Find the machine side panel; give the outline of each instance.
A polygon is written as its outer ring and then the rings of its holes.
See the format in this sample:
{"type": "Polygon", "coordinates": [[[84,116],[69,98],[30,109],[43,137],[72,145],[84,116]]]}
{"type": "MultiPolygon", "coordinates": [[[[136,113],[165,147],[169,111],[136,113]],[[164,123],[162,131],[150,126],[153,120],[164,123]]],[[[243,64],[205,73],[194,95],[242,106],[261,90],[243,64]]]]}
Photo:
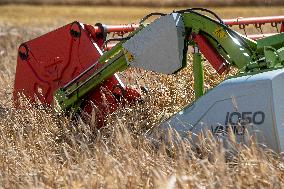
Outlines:
{"type": "Polygon", "coordinates": [[[184,137],[188,132],[199,133],[204,129],[208,129],[213,132],[216,136],[226,136],[229,127],[231,127],[238,141],[244,141],[245,131],[246,130],[257,137],[258,142],[263,143],[279,152],[283,150],[283,138],[281,135],[284,131],[283,126],[284,118],[280,116],[284,114],[283,101],[281,85],[284,81],[284,69],[281,70],[271,71],[250,76],[246,76],[230,79],[221,83],[221,84],[207,93],[193,104],[172,117],[161,125],[162,128],[173,128],[179,132],[184,137]]]}

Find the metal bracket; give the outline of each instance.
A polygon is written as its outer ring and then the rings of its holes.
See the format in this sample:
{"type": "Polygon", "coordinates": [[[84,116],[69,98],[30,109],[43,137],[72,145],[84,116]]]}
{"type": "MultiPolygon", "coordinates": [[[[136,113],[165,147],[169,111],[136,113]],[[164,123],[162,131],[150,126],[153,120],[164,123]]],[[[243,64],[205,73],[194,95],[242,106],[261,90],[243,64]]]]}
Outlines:
{"type": "Polygon", "coordinates": [[[100,27],[98,28],[102,31],[101,32],[96,34],[96,37],[102,39],[103,39],[104,43],[106,41],[107,33],[107,29],[106,25],[105,25],[101,23],[96,23],[95,26],[100,27]]]}

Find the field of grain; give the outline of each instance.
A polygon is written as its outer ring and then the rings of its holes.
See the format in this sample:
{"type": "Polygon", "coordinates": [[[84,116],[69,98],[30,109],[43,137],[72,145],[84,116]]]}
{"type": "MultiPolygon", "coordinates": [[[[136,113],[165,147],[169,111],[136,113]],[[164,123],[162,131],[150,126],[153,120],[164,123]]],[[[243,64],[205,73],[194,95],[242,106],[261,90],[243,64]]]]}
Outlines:
{"type": "Polygon", "coordinates": [[[134,0],[0,0],[0,4],[22,4],[43,5],[41,4],[50,5],[67,5],[65,4],[72,5],[99,5],[130,6],[148,6],[152,7],[154,6],[158,7],[162,6],[166,7],[179,6],[179,7],[184,6],[192,6],[190,7],[197,6],[238,6],[275,6],[284,5],[284,2],[281,0],[224,0],[168,0],[138,0],[140,1],[134,0]]]}
{"type": "MultiPolygon", "coordinates": [[[[175,142],[150,139],[146,137],[146,133],[155,129],[155,125],[175,112],[193,100],[191,57],[188,57],[189,64],[187,68],[172,77],[136,69],[131,69],[119,74],[125,82],[135,88],[141,85],[149,87],[149,94],[144,96],[144,104],[128,107],[119,111],[108,117],[106,127],[100,130],[95,129],[92,121],[87,125],[79,118],[74,122],[68,117],[57,117],[49,110],[41,110],[31,107],[25,110],[14,111],[12,104],[12,92],[18,45],[30,39],[52,30],[61,25],[77,20],[90,24],[98,22],[109,24],[138,22],[140,18],[150,12],[158,11],[165,12],[170,12],[175,8],[95,7],[71,6],[48,6],[6,5],[0,7],[0,122],[0,188],[170,188],[284,188],[284,154],[277,154],[270,150],[257,148],[252,137],[246,136],[250,142],[246,145],[235,143],[234,136],[230,135],[231,151],[222,148],[222,142],[214,140],[209,132],[199,136],[199,141],[193,146],[189,140],[179,139],[175,142]]],[[[213,8],[221,17],[226,18],[251,16],[278,15],[284,12],[284,7],[232,8],[213,8]]],[[[206,64],[205,71],[206,89],[211,88],[223,79],[214,72],[210,66],[206,64]]],[[[174,130],[169,136],[175,135],[174,130]]]]}

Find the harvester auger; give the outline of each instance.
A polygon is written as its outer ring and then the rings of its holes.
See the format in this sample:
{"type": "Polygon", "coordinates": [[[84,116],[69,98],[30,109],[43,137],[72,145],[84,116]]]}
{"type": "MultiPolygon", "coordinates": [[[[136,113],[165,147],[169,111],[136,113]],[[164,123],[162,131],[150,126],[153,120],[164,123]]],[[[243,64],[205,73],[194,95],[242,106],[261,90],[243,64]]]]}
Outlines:
{"type": "Polygon", "coordinates": [[[120,80],[115,73],[126,69],[131,66],[166,74],[174,74],[186,66],[188,46],[194,46],[193,56],[194,88],[196,100],[178,113],[161,124],[158,128],[165,129],[171,127],[178,131],[181,136],[187,136],[188,132],[198,133],[207,127],[217,136],[224,136],[230,126],[239,141],[245,130],[251,133],[257,133],[258,141],[267,145],[277,151],[284,151],[284,101],[282,84],[284,80],[284,16],[249,18],[222,20],[212,11],[201,8],[193,8],[174,12],[169,14],[153,13],[144,17],[139,24],[108,26],[97,24],[93,26],[74,22],[40,37],[22,44],[19,49],[14,94],[15,104],[18,105],[18,94],[22,93],[33,102],[38,98],[43,104],[52,105],[58,111],[75,111],[82,109],[90,113],[92,107],[90,101],[98,109],[99,127],[103,124],[104,116],[117,110],[122,97],[129,101],[137,101],[141,100],[138,92],[125,86],[120,80]],[[222,82],[211,90],[204,93],[202,53],[219,75],[234,66],[240,71],[237,75],[222,82]],[[246,30],[248,26],[253,26],[260,31],[260,34],[248,35],[246,30]],[[266,24],[274,28],[276,33],[265,34],[263,28],[266,24]],[[143,24],[145,20],[154,15],[161,16],[149,24],[143,24]],[[231,26],[237,26],[244,31],[244,35],[233,30],[231,26]],[[109,33],[115,33],[122,37],[110,40],[109,33]],[[203,12],[210,14],[213,18],[206,16],[203,12]]]}

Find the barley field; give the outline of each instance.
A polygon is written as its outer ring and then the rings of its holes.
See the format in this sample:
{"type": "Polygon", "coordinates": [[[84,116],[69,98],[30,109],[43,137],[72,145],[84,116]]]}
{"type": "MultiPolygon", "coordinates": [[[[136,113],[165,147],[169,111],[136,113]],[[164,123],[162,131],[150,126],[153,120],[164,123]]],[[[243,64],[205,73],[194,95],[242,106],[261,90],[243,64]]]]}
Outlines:
{"type": "MultiPolygon", "coordinates": [[[[173,130],[169,132],[167,141],[146,137],[146,132],[155,132],[155,126],[193,100],[193,82],[191,55],[188,56],[188,66],[177,75],[167,76],[132,68],[119,74],[125,83],[137,89],[141,85],[149,87],[149,94],[143,96],[144,104],[130,105],[114,113],[107,118],[106,122],[107,126],[99,130],[95,130],[94,119],[87,124],[79,118],[75,120],[69,117],[57,116],[49,109],[43,110],[36,109],[32,106],[24,110],[13,110],[12,95],[18,45],[22,43],[75,20],[92,24],[99,22],[108,24],[131,23],[137,23],[139,19],[148,13],[156,11],[169,12],[177,8],[114,7],[56,6],[2,5],[0,9],[0,133],[0,188],[169,188],[284,188],[284,154],[278,154],[266,148],[260,148],[256,146],[253,137],[246,135],[249,142],[245,145],[236,143],[234,135],[228,134],[231,147],[230,151],[223,148],[222,141],[218,141],[213,138],[210,132],[203,132],[194,146],[189,140],[180,139],[173,130]],[[171,141],[171,137],[176,137],[175,142],[171,141]]],[[[280,15],[284,13],[284,7],[236,7],[218,8],[213,9],[223,18],[272,15],[280,15]]],[[[224,79],[216,74],[209,65],[205,64],[205,86],[208,90],[224,79]]]]}
{"type": "Polygon", "coordinates": [[[154,6],[159,7],[163,6],[165,7],[180,6],[178,7],[187,6],[192,6],[190,7],[197,6],[275,6],[284,5],[284,2],[281,0],[138,0],[140,1],[134,0],[0,0],[0,4],[22,4],[43,5],[41,4],[50,5],[99,5],[130,6],[148,6],[152,7],[154,6]]]}

